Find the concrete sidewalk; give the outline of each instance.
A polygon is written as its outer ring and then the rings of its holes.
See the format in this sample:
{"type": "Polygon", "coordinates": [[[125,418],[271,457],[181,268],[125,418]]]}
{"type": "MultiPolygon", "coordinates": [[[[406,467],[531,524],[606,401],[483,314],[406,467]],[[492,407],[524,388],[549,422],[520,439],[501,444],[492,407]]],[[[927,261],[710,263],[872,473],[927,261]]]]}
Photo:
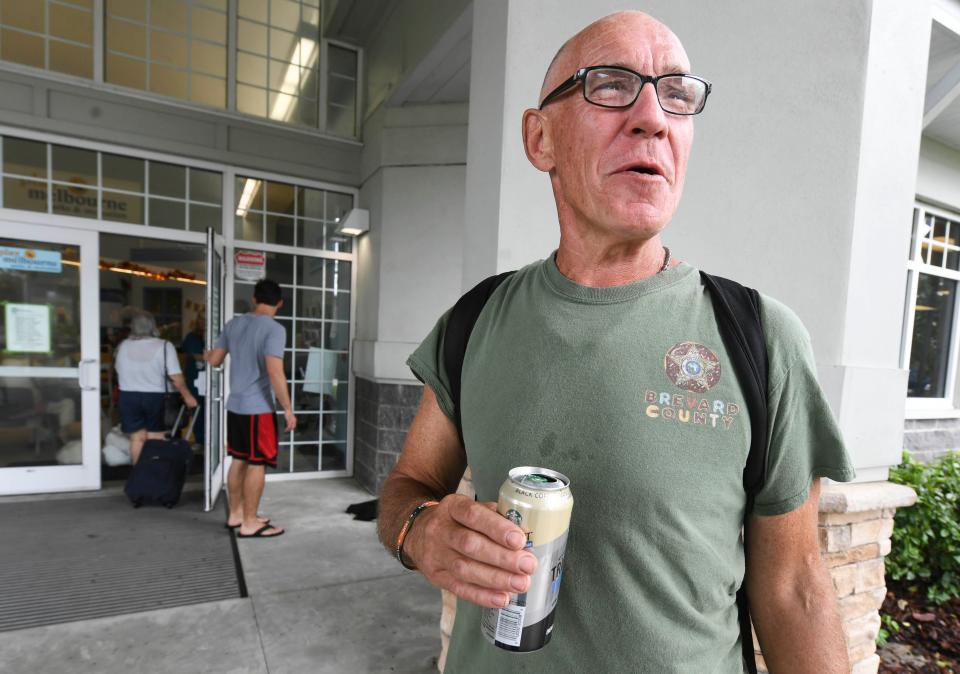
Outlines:
{"type": "Polygon", "coordinates": [[[371,498],[350,479],[276,482],[268,485],[260,510],[288,532],[276,540],[238,540],[249,597],[38,628],[0,633],[0,671],[19,674],[85,672],[110,674],[145,673],[240,672],[359,674],[376,671],[421,674],[435,672],[439,649],[440,593],[417,574],[404,571],[376,541],[375,522],[359,522],[343,512],[349,504],[371,498]]]}

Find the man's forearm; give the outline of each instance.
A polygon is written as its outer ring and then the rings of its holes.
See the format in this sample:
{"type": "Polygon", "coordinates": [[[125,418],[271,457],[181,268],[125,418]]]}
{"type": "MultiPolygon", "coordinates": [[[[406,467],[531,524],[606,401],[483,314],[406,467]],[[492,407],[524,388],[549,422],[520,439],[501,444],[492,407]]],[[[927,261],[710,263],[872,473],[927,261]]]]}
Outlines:
{"type": "Polygon", "coordinates": [[[384,546],[393,554],[396,548],[397,537],[403,526],[416,506],[425,501],[441,498],[443,494],[435,494],[425,485],[411,478],[393,473],[385,481],[380,494],[378,508],[378,535],[384,546]]]}
{"type": "Polygon", "coordinates": [[[755,591],[756,598],[749,601],[754,624],[767,667],[771,674],[805,674],[812,672],[827,674],[847,674],[849,670],[847,650],[841,622],[836,607],[836,596],[828,571],[818,560],[805,576],[794,584],[792,592],[762,594],[755,591]]]}
{"type": "Polygon", "coordinates": [[[284,374],[271,372],[269,375],[270,382],[276,398],[282,409],[286,412],[292,411],[286,379],[284,374]]]}

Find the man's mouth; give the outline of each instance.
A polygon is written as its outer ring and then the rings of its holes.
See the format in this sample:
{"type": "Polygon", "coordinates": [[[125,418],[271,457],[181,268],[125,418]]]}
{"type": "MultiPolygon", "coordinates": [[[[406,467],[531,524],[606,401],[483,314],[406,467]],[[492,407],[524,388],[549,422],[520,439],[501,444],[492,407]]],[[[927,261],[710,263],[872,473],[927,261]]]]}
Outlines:
{"type": "Polygon", "coordinates": [[[619,169],[618,172],[626,173],[626,172],[644,175],[657,176],[665,178],[663,170],[657,165],[653,163],[640,162],[638,163],[626,165],[619,169]]]}

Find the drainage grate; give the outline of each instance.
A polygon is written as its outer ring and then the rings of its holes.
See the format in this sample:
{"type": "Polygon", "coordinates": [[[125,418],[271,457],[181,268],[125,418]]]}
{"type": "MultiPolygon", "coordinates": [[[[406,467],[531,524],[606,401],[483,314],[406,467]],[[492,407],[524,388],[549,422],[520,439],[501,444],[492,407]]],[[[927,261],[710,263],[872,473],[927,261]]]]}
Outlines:
{"type": "Polygon", "coordinates": [[[0,506],[0,600],[0,631],[4,631],[241,597],[242,574],[235,563],[232,537],[223,526],[225,514],[221,508],[204,514],[201,507],[202,492],[185,492],[180,505],[172,510],[146,507],[134,510],[121,494],[73,499],[5,503],[0,506]]]}

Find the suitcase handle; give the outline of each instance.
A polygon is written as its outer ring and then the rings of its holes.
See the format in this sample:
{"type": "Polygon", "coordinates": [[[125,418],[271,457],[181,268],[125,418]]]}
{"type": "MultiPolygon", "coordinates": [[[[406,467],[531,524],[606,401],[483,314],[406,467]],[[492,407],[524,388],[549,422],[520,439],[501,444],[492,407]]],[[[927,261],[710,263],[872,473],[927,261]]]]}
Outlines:
{"type": "MultiPolygon", "coordinates": [[[[170,439],[177,436],[180,424],[187,406],[182,403],[173,426],[169,434],[170,439]]],[[[192,432],[201,409],[199,404],[195,407],[188,426],[186,435],[189,436],[192,432]]]]}

